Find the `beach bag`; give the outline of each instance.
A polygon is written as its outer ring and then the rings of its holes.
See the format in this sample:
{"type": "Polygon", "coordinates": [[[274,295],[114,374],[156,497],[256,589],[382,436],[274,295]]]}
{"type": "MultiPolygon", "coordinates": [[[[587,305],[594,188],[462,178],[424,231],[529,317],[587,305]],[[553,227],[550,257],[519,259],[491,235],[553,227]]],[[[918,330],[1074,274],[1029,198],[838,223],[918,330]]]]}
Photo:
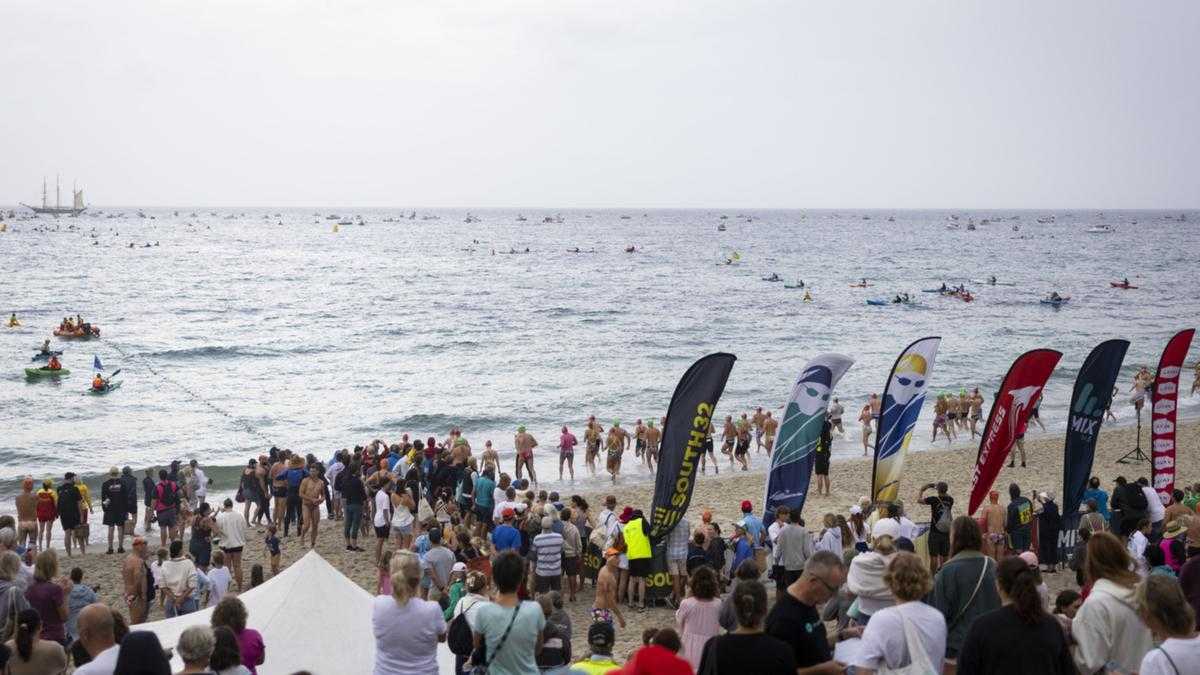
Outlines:
{"type": "Polygon", "coordinates": [[[934,526],[939,533],[948,534],[951,528],[953,517],[952,519],[951,506],[947,505],[939,499],[939,502],[942,506],[942,511],[934,526]]]}
{"type": "Polygon", "coordinates": [[[942,671],[940,664],[937,668],[931,663],[914,625],[901,613],[904,631],[906,648],[908,653],[909,665],[897,668],[890,668],[884,663],[876,672],[882,675],[939,675],[942,671]]]}
{"type": "Polygon", "coordinates": [[[476,601],[469,606],[464,606],[463,611],[451,621],[447,631],[447,644],[451,652],[456,655],[466,657],[470,656],[474,649],[473,632],[466,618],[467,612],[480,601],[476,601]]]}

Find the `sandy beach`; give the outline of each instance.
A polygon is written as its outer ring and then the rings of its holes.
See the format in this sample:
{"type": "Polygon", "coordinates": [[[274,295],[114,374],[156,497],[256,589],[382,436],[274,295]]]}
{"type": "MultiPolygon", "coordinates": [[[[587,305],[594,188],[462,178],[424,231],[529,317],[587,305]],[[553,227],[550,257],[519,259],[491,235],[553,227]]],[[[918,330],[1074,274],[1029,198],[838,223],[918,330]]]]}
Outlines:
{"type": "MultiPolygon", "coordinates": [[[[912,453],[908,456],[901,496],[906,503],[912,503],[919,487],[927,483],[946,479],[957,502],[955,514],[963,514],[976,455],[975,447],[959,446],[952,450],[912,453]]],[[[764,488],[764,474],[730,471],[725,464],[718,478],[709,473],[698,480],[688,516],[694,526],[703,510],[709,508],[723,525],[740,517],[739,502],[750,498],[758,512],[764,488]]],[[[1061,497],[1063,442],[1061,434],[1046,434],[1028,443],[1028,468],[1005,468],[995,482],[1003,494],[1010,482],[1017,482],[1023,490],[1048,490],[1061,497]]],[[[810,496],[804,511],[811,530],[823,512],[843,513],[867,491],[872,469],[869,458],[835,461],[831,469],[832,496],[810,496]]],[[[77,565],[85,570],[85,583],[100,586],[101,599],[117,607],[124,607],[120,597],[120,556],[104,554],[103,531],[94,527],[90,554],[61,560],[64,574],[77,565]]],[[[374,593],[377,574],[369,553],[345,552],[341,537],[341,523],[322,521],[317,551],[367,591],[374,593]]],[[[1131,478],[1149,474],[1149,464],[1116,464],[1116,460],[1133,447],[1135,428],[1112,428],[1101,431],[1093,472],[1108,490],[1118,474],[1131,478]]],[[[619,631],[616,653],[621,658],[638,646],[643,628],[674,626],[673,611],[664,607],[627,613],[628,627],[619,631]]],[[[1177,482],[1193,481],[1200,477],[1200,462],[1194,452],[1200,442],[1200,422],[1185,422],[1178,427],[1177,482]]],[[[595,506],[610,492],[618,496],[619,503],[648,509],[654,486],[644,483],[605,489],[590,483],[581,493],[595,506]]],[[[567,604],[573,620],[573,643],[575,654],[583,655],[592,597],[589,585],[573,605],[567,604]]],[[[243,560],[247,581],[251,564],[260,563],[269,569],[261,534],[252,534],[243,560]]],[[[307,551],[294,536],[284,541],[282,558],[285,567],[307,551]]],[[[1052,592],[1074,585],[1073,574],[1063,572],[1046,576],[1052,592]]],[[[915,522],[929,520],[927,507],[909,510],[915,522]]],[[[151,620],[163,617],[157,606],[151,612],[151,620]]],[[[151,543],[159,541],[155,531],[151,543]]]]}

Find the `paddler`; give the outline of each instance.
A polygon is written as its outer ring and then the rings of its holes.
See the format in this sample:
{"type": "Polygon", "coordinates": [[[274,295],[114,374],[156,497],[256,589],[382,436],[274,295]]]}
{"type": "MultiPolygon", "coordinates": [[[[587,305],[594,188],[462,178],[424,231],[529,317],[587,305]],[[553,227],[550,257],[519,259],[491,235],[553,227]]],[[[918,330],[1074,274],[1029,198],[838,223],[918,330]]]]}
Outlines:
{"type": "Polygon", "coordinates": [[[46,338],[43,343],[39,351],[39,354],[46,355],[50,353],[50,339],[46,338]]]}
{"type": "Polygon", "coordinates": [[[8,322],[8,327],[17,327],[21,325],[14,312],[12,313],[8,322]]]}
{"type": "Polygon", "coordinates": [[[61,370],[62,367],[57,355],[51,354],[48,361],[46,368],[48,370],[54,371],[61,370]]]}
{"type": "Polygon", "coordinates": [[[92,384],[92,389],[95,391],[102,391],[107,387],[107,383],[100,373],[96,373],[93,379],[92,384]]]}
{"type": "Polygon", "coordinates": [[[1123,279],[1123,286],[1127,288],[1131,285],[1127,277],[1126,277],[1124,278],[1123,279]]]}
{"type": "Polygon", "coordinates": [[[1053,302],[1057,302],[1061,300],[1061,296],[1055,291],[1052,291],[1048,299],[1053,302]]]}

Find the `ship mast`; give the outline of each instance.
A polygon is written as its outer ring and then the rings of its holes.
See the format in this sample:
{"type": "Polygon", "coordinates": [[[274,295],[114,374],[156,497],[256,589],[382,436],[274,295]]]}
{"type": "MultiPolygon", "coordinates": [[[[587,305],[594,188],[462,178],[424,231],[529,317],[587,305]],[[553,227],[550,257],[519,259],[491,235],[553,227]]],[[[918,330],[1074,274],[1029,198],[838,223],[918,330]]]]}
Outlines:
{"type": "Polygon", "coordinates": [[[60,180],[60,176],[56,173],[56,209],[61,209],[61,197],[60,180]]]}
{"type": "Polygon", "coordinates": [[[47,185],[46,179],[44,176],[43,183],[43,201],[42,205],[43,209],[48,208],[47,185]]]}

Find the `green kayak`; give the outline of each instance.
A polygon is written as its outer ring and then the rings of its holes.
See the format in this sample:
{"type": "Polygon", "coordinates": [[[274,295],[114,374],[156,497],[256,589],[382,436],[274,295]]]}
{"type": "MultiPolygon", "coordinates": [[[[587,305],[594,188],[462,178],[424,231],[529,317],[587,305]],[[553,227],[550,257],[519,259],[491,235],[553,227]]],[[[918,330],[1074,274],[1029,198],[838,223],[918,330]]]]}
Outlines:
{"type": "Polygon", "coordinates": [[[92,387],[88,387],[88,394],[101,396],[119,388],[123,382],[117,381],[108,383],[105,388],[98,390],[92,387]]]}
{"type": "Polygon", "coordinates": [[[70,371],[66,368],[62,368],[58,370],[51,370],[44,368],[25,368],[25,373],[28,378],[60,377],[69,375],[70,371]]]}

